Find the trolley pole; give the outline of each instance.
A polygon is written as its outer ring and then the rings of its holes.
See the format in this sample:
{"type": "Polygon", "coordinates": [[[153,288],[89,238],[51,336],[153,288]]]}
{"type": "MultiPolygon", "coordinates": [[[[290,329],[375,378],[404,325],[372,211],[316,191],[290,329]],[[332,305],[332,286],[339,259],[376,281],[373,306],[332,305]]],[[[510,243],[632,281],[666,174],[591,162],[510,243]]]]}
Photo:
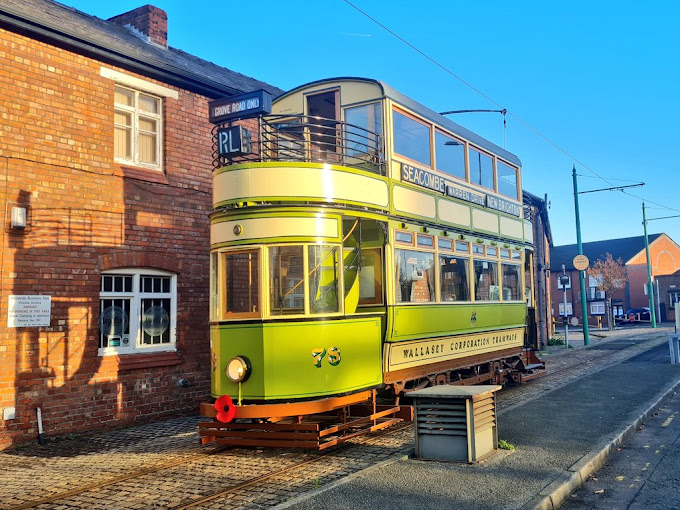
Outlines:
{"type": "MultiPolygon", "coordinates": [[[[589,336],[587,307],[585,283],[585,276],[584,271],[579,271],[579,277],[583,325],[584,345],[586,346],[590,345],[589,336]]],[[[575,211],[576,229],[578,248],[578,254],[583,256],[583,250],[581,236],[580,221],[578,199],[578,192],[576,171],[574,165],[572,170],[574,197],[575,211]]]]}
{"type": "Polygon", "coordinates": [[[647,228],[647,223],[645,205],[645,201],[642,202],[643,222],[646,256],[648,280],[648,292],[650,312],[651,322],[651,327],[656,329],[656,317],[654,305],[654,294],[650,256],[647,228]]]}

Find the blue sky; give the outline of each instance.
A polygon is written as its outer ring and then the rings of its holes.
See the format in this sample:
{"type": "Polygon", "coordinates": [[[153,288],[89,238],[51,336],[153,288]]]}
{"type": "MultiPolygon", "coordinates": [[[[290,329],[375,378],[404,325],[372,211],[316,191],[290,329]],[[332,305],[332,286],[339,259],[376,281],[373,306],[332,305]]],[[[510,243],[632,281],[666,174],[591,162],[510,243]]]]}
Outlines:
{"type": "MultiPolygon", "coordinates": [[[[646,185],[627,192],[610,191],[579,195],[583,242],[643,235],[641,199],[647,200],[647,218],[680,215],[680,163],[674,152],[680,140],[680,118],[677,113],[680,76],[680,47],[676,35],[680,2],[653,0],[643,6],[637,1],[524,2],[439,0],[426,2],[350,0],[355,5],[452,72],[441,69],[342,0],[227,2],[151,0],[152,4],[168,12],[168,44],[215,63],[286,89],[325,77],[358,76],[379,79],[436,111],[463,109],[499,109],[499,105],[508,110],[507,148],[523,161],[523,188],[551,202],[550,219],[556,246],[576,242],[571,168],[576,165],[580,190],[591,190],[645,181],[646,185]],[[452,74],[484,93],[485,98],[452,74]]],[[[452,115],[452,120],[503,146],[502,116],[493,113],[452,115]]],[[[104,19],[146,4],[141,1],[62,0],[64,4],[104,19]]],[[[680,217],[648,222],[648,233],[665,232],[680,244],[680,217]]]]}

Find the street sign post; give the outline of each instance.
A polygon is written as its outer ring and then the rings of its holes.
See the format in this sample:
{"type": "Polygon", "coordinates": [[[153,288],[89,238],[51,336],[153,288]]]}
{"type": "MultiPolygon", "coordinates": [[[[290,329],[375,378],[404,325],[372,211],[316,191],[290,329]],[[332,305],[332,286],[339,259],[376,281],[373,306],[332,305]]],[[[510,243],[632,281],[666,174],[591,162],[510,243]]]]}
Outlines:
{"type": "Polygon", "coordinates": [[[573,264],[574,268],[580,271],[582,271],[586,270],[589,266],[589,259],[584,255],[576,255],[573,260],[573,264]]]}

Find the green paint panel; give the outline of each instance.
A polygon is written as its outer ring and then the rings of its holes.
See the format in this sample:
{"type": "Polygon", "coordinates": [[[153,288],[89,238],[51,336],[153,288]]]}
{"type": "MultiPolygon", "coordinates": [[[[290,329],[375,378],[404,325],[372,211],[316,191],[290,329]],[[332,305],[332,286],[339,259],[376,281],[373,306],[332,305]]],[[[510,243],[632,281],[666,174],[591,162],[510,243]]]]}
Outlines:
{"type": "Polygon", "coordinates": [[[224,368],[231,357],[241,355],[249,358],[253,366],[250,378],[242,384],[241,395],[243,399],[273,400],[337,394],[382,384],[381,343],[381,324],[379,318],[365,318],[330,321],[288,322],[276,322],[253,325],[236,325],[222,324],[214,327],[220,344],[219,352],[213,347],[217,353],[220,365],[213,375],[213,396],[228,394],[234,398],[238,398],[238,385],[228,380],[224,374],[224,368]]]}
{"type": "Polygon", "coordinates": [[[253,367],[250,378],[242,386],[242,391],[246,388],[249,393],[255,395],[264,395],[264,371],[254,368],[262,366],[263,352],[263,335],[262,324],[223,324],[211,326],[211,337],[212,355],[216,357],[217,363],[216,370],[212,370],[211,385],[211,392],[214,397],[218,397],[224,394],[228,394],[234,398],[238,398],[238,385],[230,381],[225,373],[226,363],[235,356],[245,355],[250,361],[253,367]]]}
{"type": "Polygon", "coordinates": [[[400,341],[413,339],[471,333],[485,331],[492,329],[524,326],[526,315],[526,306],[522,303],[501,304],[488,304],[438,305],[434,304],[401,306],[394,306],[392,335],[386,341],[400,341]],[[473,323],[473,313],[475,319],[473,323]]]}

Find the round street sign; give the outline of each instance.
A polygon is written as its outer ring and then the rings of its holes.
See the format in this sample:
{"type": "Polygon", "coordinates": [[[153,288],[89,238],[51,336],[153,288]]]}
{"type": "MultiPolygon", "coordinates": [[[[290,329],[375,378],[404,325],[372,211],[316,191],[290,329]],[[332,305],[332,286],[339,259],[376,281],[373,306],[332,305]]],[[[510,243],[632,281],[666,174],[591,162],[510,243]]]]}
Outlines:
{"type": "Polygon", "coordinates": [[[589,265],[589,259],[584,255],[577,255],[573,260],[573,264],[575,269],[582,271],[587,269],[589,265]]]}

